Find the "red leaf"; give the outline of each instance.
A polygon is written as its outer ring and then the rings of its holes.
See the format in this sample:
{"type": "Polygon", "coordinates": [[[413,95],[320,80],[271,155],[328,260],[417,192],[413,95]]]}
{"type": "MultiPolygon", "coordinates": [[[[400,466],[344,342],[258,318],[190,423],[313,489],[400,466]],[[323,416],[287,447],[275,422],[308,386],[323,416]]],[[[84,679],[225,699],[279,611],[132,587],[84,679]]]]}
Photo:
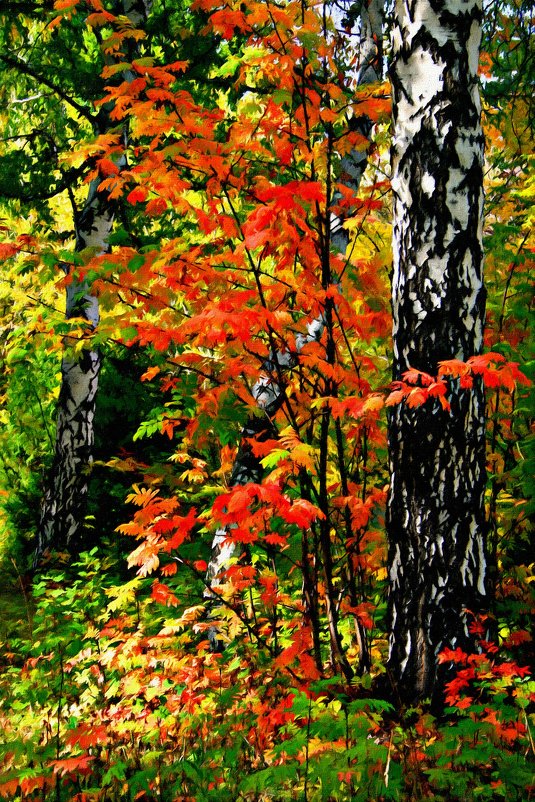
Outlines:
{"type": "Polygon", "coordinates": [[[427,392],[428,392],[429,396],[434,397],[441,397],[445,395],[447,391],[447,387],[444,381],[439,380],[429,385],[427,392]]]}
{"type": "Polygon", "coordinates": [[[469,708],[473,701],[473,698],[468,696],[460,699],[455,702],[455,706],[459,709],[464,709],[469,708]]]}
{"type": "Polygon", "coordinates": [[[191,508],[186,516],[182,517],[177,515],[173,516],[172,522],[175,532],[165,545],[165,551],[170,552],[175,549],[179,548],[189,535],[197,522],[196,512],[195,508],[191,508]]]}
{"type": "Polygon", "coordinates": [[[284,546],[288,545],[287,537],[280,535],[276,533],[271,533],[264,536],[263,540],[271,545],[284,546]]]}
{"type": "Polygon", "coordinates": [[[426,390],[418,387],[415,387],[408,395],[406,401],[407,405],[411,408],[415,408],[420,406],[424,404],[428,397],[428,394],[426,390]]]}
{"type": "Polygon", "coordinates": [[[65,739],[67,744],[71,747],[77,745],[83,750],[101,743],[106,743],[109,739],[105,725],[92,726],[87,724],[81,724],[74,730],[68,731],[65,739]]]}
{"type": "Polygon", "coordinates": [[[527,630],[520,630],[513,632],[508,636],[504,642],[504,646],[507,648],[514,647],[527,642],[531,642],[532,638],[530,634],[527,630]]]}
{"type": "Polygon", "coordinates": [[[240,543],[252,543],[258,541],[258,534],[247,528],[242,527],[238,526],[233,526],[235,527],[230,528],[229,537],[232,541],[240,543]]]}
{"type": "Polygon", "coordinates": [[[172,592],[168,586],[162,583],[156,581],[153,583],[151,595],[154,600],[163,605],[168,606],[178,606],[179,602],[177,597],[172,592]]]}
{"type": "Polygon", "coordinates": [[[0,783],[0,794],[8,798],[14,798],[19,786],[19,780],[16,778],[0,783]]]}
{"type": "Polygon", "coordinates": [[[463,664],[466,664],[468,658],[468,654],[458,647],[454,650],[446,647],[439,653],[438,658],[439,663],[451,662],[463,664]]]}
{"type": "Polygon", "coordinates": [[[398,389],[391,392],[386,399],[385,404],[387,406],[394,406],[401,403],[405,397],[405,393],[403,389],[398,389]]]}
{"type": "Polygon", "coordinates": [[[15,255],[19,251],[18,247],[11,243],[0,243],[0,260],[4,260],[9,258],[15,255]]]}
{"type": "Polygon", "coordinates": [[[299,499],[293,502],[289,510],[285,511],[281,510],[281,514],[288,523],[293,523],[303,529],[309,528],[312,521],[324,517],[324,513],[316,507],[310,502],[304,499],[299,499]]]}
{"type": "Polygon", "coordinates": [[[147,188],[137,186],[127,196],[127,201],[132,204],[134,204],[145,201],[148,194],[147,188]]]}

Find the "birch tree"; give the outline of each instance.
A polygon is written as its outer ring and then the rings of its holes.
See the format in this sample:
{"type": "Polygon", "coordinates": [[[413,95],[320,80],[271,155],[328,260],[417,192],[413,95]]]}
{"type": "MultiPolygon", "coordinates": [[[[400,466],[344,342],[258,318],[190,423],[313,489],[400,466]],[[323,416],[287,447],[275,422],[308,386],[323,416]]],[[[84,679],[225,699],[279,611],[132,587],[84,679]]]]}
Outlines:
{"type": "MultiPolygon", "coordinates": [[[[485,304],[482,270],[483,147],[477,77],[478,51],[481,33],[482,3],[478,0],[455,0],[398,2],[395,7],[391,79],[393,92],[393,224],[394,260],[392,289],[394,362],[393,377],[397,381],[411,368],[436,376],[440,361],[454,358],[464,360],[481,351],[485,304]]],[[[390,649],[388,667],[400,699],[409,703],[438,693],[437,656],[444,647],[470,646],[470,618],[485,605],[488,592],[484,503],[485,475],[484,392],[477,380],[471,390],[461,388],[457,380],[451,383],[451,410],[444,409],[437,398],[418,408],[400,405],[390,414],[389,433],[391,486],[388,505],[390,649]]]]}
{"type": "MultiPolygon", "coordinates": [[[[95,409],[101,360],[101,353],[91,346],[91,338],[99,322],[99,303],[86,281],[78,279],[74,267],[66,267],[70,280],[66,292],[66,319],[77,317],[82,321],[89,345],[76,353],[69,342],[61,366],[61,384],[58,402],[57,424],[54,459],[42,503],[37,546],[34,559],[35,565],[47,548],[79,550],[83,545],[83,533],[90,473],[93,457],[95,409]]],[[[101,189],[102,175],[91,182],[81,213],[75,213],[76,251],[87,257],[104,253],[109,249],[108,240],[117,211],[117,201],[113,199],[113,188],[101,189]]],[[[95,118],[95,133],[116,135],[119,143],[119,154],[114,169],[118,172],[124,167],[126,138],[126,128],[117,130],[109,109],[105,108],[95,118]]],[[[124,14],[123,27],[135,29],[146,17],[151,4],[129,0],[125,0],[120,7],[124,14]]],[[[126,37],[126,46],[131,48],[137,37],[126,37]]],[[[128,74],[123,76],[126,81],[132,80],[132,76],[128,74]]]]}

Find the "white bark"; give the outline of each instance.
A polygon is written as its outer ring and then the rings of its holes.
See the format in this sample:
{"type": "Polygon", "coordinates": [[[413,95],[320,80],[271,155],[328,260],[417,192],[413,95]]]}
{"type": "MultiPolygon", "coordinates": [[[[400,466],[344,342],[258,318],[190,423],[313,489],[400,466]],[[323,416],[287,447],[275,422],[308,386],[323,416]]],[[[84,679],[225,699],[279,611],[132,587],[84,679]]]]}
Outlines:
{"type": "MultiPolygon", "coordinates": [[[[42,503],[37,546],[34,555],[34,567],[47,549],[62,550],[80,550],[83,546],[83,533],[89,477],[93,456],[95,407],[101,359],[98,351],[88,347],[75,359],[66,354],[62,361],[61,373],[62,377],[59,399],[54,460],[42,503]]],[[[108,239],[113,226],[116,210],[116,202],[110,202],[109,193],[99,191],[100,178],[91,182],[83,209],[76,222],[76,250],[80,252],[90,248],[94,255],[105,253],[108,249],[108,239]]],[[[74,279],[68,286],[66,294],[66,318],[79,317],[86,321],[88,337],[97,328],[99,320],[98,300],[86,282],[74,279]]],[[[141,6],[137,0],[123,0],[122,9],[133,25],[139,25],[149,11],[150,3],[143,0],[141,6]]],[[[126,164],[124,155],[117,165],[120,170],[126,164]]],[[[132,80],[133,76],[125,76],[125,80],[132,80]]],[[[112,121],[108,119],[108,127],[112,127],[112,121]]]]}
{"type": "MultiPolygon", "coordinates": [[[[477,77],[478,49],[481,31],[482,0],[397,0],[393,36],[393,69],[394,126],[392,151],[394,204],[392,297],[394,361],[393,377],[396,381],[411,367],[436,375],[439,361],[455,357],[464,360],[481,351],[485,304],[482,271],[483,147],[477,77]]],[[[466,608],[475,612],[484,606],[486,581],[484,494],[485,482],[485,433],[483,388],[476,383],[472,392],[451,387],[451,412],[442,409],[437,399],[413,410],[402,404],[392,410],[389,425],[389,441],[391,478],[387,522],[390,550],[390,645],[389,668],[401,699],[410,703],[438,692],[436,656],[444,646],[470,645],[466,608]]]]}

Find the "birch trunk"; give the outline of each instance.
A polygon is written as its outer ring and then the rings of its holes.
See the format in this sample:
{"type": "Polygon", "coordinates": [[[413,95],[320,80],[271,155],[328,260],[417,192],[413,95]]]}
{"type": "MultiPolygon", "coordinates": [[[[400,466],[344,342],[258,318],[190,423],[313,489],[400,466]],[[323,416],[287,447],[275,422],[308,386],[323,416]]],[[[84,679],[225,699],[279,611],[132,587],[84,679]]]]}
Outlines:
{"type": "MultiPolygon", "coordinates": [[[[482,0],[397,0],[393,33],[393,180],[394,203],[393,228],[394,259],[392,289],[394,364],[393,377],[396,381],[410,367],[436,375],[438,361],[453,358],[464,360],[481,351],[485,301],[482,273],[483,146],[477,76],[482,14],[482,0]]],[[[483,386],[476,384],[470,392],[453,385],[451,389],[451,412],[443,410],[437,401],[412,410],[403,404],[394,409],[388,422],[391,483],[388,505],[390,646],[388,668],[400,701],[410,704],[430,696],[439,699],[441,682],[437,670],[437,654],[445,647],[473,647],[468,630],[469,614],[483,608],[487,591],[484,499],[485,477],[485,431],[483,386]]]]}
{"type": "MultiPolygon", "coordinates": [[[[48,549],[79,551],[85,546],[84,527],[90,473],[93,456],[95,408],[101,359],[100,352],[88,347],[76,359],[66,353],[62,361],[54,459],[42,502],[37,546],[34,555],[34,568],[48,549]]],[[[75,224],[76,230],[76,250],[80,252],[90,248],[94,255],[108,251],[108,238],[112,230],[117,203],[111,201],[108,192],[99,192],[100,179],[95,179],[90,186],[85,204],[75,224]]],[[[66,292],[66,318],[78,317],[86,320],[88,337],[96,329],[99,319],[98,301],[86,283],[73,280],[66,292]]],[[[144,21],[150,10],[150,2],[143,0],[122,0],[117,12],[126,15],[132,25],[137,26],[144,21]]],[[[99,133],[103,133],[114,125],[104,110],[99,133]]],[[[124,167],[124,157],[118,167],[124,167]]]]}
{"type": "MultiPolygon", "coordinates": [[[[94,440],[94,416],[101,357],[97,350],[88,348],[76,359],[64,356],[61,367],[61,385],[59,397],[54,460],[46,491],[42,503],[37,546],[34,557],[34,566],[48,549],[69,549],[80,550],[83,540],[83,529],[94,440]]],[[[90,186],[86,203],[77,224],[76,251],[90,248],[96,253],[104,253],[108,247],[107,241],[113,225],[114,211],[106,193],[98,193],[99,179],[95,179],[90,186]]],[[[87,321],[88,336],[97,327],[99,319],[98,299],[91,294],[87,285],[74,281],[68,286],[66,298],[66,318],[79,317],[87,321]]]]}

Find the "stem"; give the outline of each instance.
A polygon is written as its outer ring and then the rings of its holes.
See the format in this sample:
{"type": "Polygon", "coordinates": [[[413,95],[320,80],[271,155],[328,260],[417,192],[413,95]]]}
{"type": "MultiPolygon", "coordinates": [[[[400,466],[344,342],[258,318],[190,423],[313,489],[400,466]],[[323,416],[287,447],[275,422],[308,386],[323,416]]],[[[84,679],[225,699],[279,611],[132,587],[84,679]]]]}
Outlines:
{"type": "Polygon", "coordinates": [[[20,572],[14,558],[11,558],[11,563],[13,564],[21,589],[24,601],[25,606],[25,610],[28,623],[30,638],[33,642],[33,625],[28,598],[20,572]]]}
{"type": "Polygon", "coordinates": [[[305,766],[304,789],[304,793],[303,798],[304,802],[308,802],[308,785],[309,763],[309,750],[310,734],[311,718],[312,698],[310,695],[309,699],[309,703],[307,721],[307,733],[305,749],[305,766]]]}
{"type": "MultiPolygon", "coordinates": [[[[345,526],[346,562],[348,574],[348,585],[351,605],[355,607],[358,603],[358,597],[355,570],[353,563],[353,552],[359,555],[359,545],[357,540],[353,538],[351,515],[347,502],[343,509],[343,514],[345,526]],[[355,547],[349,547],[348,545],[354,539],[355,547]]],[[[365,628],[359,618],[355,616],[355,624],[356,636],[359,648],[359,673],[367,673],[371,666],[371,661],[365,628]]],[[[335,424],[339,469],[343,496],[347,498],[349,494],[347,473],[344,459],[343,438],[340,421],[336,419],[335,424]]],[[[362,568],[358,568],[362,587],[362,568]]]]}
{"type": "Polygon", "coordinates": [[[311,627],[312,633],[314,657],[316,666],[319,672],[323,674],[323,668],[321,655],[320,624],[317,605],[317,585],[313,579],[309,561],[310,552],[308,546],[308,537],[307,530],[303,528],[302,532],[301,547],[301,564],[303,579],[303,596],[305,611],[305,618],[311,627]]]}

